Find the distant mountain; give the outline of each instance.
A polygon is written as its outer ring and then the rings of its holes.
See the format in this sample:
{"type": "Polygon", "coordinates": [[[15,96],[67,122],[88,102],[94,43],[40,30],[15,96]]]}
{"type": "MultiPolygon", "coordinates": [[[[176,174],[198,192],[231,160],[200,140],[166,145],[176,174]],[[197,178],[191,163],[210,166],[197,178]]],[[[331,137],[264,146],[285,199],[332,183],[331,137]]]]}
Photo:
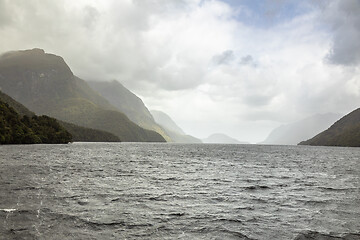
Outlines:
{"type": "Polygon", "coordinates": [[[210,143],[227,144],[248,144],[248,142],[244,142],[238,141],[238,140],[221,133],[216,133],[211,135],[207,138],[201,140],[205,143],[210,143]]]}
{"type": "Polygon", "coordinates": [[[156,123],[153,117],[141,99],[117,81],[113,80],[114,81],[87,81],[91,88],[98,92],[107,100],[120,111],[126,115],[129,119],[143,128],[155,131],[162,135],[168,142],[173,141],[164,130],[163,128],[156,123]]]}
{"type": "Polygon", "coordinates": [[[272,131],[266,139],[266,140],[259,144],[267,144],[290,145],[295,145],[302,141],[310,138],[330,127],[335,121],[341,117],[341,114],[330,113],[325,114],[317,114],[302,120],[289,124],[280,126],[272,131]]]}
{"type": "MultiPolygon", "coordinates": [[[[120,140],[118,137],[110,133],[104,131],[93,129],[78,126],[74,124],[69,123],[57,120],[58,123],[69,132],[72,136],[72,141],[91,142],[119,142],[120,140]]],[[[26,115],[30,118],[36,115],[24,106],[13,99],[9,96],[0,91],[0,100],[7,104],[11,107],[22,117],[26,115]]]]}
{"type": "Polygon", "coordinates": [[[152,110],[151,109],[151,113],[157,123],[162,126],[174,142],[179,143],[202,143],[202,141],[201,140],[190,135],[187,135],[166,113],[160,111],[152,110]]]}
{"type": "Polygon", "coordinates": [[[304,145],[327,146],[333,146],[356,147],[360,147],[360,108],[348,114],[336,122],[328,129],[324,131],[312,138],[306,141],[301,142],[300,145],[304,145]]]}
{"type": "Polygon", "coordinates": [[[72,141],[72,137],[70,133],[65,130],[55,119],[47,116],[39,116],[33,115],[30,117],[26,115],[21,115],[16,112],[11,106],[0,99],[0,144],[63,144],[68,143],[72,141]]]}
{"type": "Polygon", "coordinates": [[[157,123],[158,123],[162,126],[171,131],[180,134],[185,135],[185,133],[167,114],[161,111],[153,110],[151,110],[151,113],[157,123]]]}
{"type": "Polygon", "coordinates": [[[0,88],[7,94],[37,114],[45,114],[67,122],[89,128],[97,129],[113,133],[122,141],[155,141],[160,142],[165,141],[163,137],[154,131],[144,129],[129,120],[127,116],[120,112],[98,93],[91,89],[85,81],[73,75],[72,71],[61,57],[51,54],[47,54],[41,49],[34,49],[30,50],[9,52],[0,56],[0,88]]]}

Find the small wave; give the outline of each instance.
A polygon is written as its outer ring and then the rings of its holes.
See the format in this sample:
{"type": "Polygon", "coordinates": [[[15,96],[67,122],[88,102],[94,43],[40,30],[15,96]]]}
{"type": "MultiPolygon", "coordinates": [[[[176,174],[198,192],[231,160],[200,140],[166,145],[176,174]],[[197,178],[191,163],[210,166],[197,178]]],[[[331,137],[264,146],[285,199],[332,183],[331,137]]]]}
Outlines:
{"type": "Polygon", "coordinates": [[[326,187],[318,187],[319,189],[329,191],[347,191],[355,189],[356,188],[342,188],[326,187]]]}
{"type": "Polygon", "coordinates": [[[242,223],[244,222],[238,219],[234,219],[220,218],[221,219],[216,219],[216,221],[226,222],[237,223],[242,223]]]}
{"type": "Polygon", "coordinates": [[[349,233],[337,235],[321,233],[312,231],[308,231],[310,232],[302,233],[298,234],[295,238],[294,240],[360,240],[360,233],[349,233]]]}
{"type": "Polygon", "coordinates": [[[270,187],[265,185],[254,185],[245,187],[243,187],[247,190],[257,190],[266,189],[270,189],[270,187]]]}
{"type": "Polygon", "coordinates": [[[18,210],[16,209],[0,209],[0,211],[6,212],[10,213],[8,212],[13,212],[18,210]]]}
{"type": "Polygon", "coordinates": [[[236,210],[254,210],[256,209],[252,206],[248,206],[244,207],[237,207],[236,210]]]}
{"type": "Polygon", "coordinates": [[[175,216],[178,217],[183,216],[186,214],[184,212],[181,212],[177,213],[170,213],[169,216],[175,216]]]}

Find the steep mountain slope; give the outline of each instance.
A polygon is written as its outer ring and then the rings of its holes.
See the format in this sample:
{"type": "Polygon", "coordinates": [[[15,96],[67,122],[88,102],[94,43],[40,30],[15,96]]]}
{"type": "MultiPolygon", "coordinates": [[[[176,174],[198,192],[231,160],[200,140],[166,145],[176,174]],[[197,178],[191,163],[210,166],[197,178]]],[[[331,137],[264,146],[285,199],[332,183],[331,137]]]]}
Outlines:
{"type": "MultiPolygon", "coordinates": [[[[57,120],[58,123],[69,132],[72,136],[72,141],[91,142],[117,142],[121,140],[118,137],[110,133],[104,131],[93,129],[83,127],[73,124],[62,121],[57,120]]],[[[0,91],[0,100],[4,102],[14,109],[21,117],[25,115],[31,118],[36,115],[24,106],[13,99],[9,96],[0,91]]]]}
{"type": "Polygon", "coordinates": [[[152,114],[156,122],[163,127],[174,142],[179,143],[202,143],[202,141],[190,135],[186,135],[182,129],[165,113],[160,111],[152,110],[151,109],[151,114],[152,114]]]}
{"type": "Polygon", "coordinates": [[[268,144],[291,145],[295,145],[302,141],[310,138],[323,131],[333,124],[333,123],[342,116],[340,114],[330,113],[325,114],[317,114],[302,120],[289,124],[280,126],[272,131],[266,139],[265,141],[261,142],[261,144],[268,144]]]}
{"type": "Polygon", "coordinates": [[[167,141],[172,141],[171,139],[161,126],[160,126],[154,121],[153,117],[141,99],[125,87],[120,83],[115,80],[110,82],[102,81],[103,82],[89,81],[87,82],[91,88],[98,92],[107,100],[114,106],[128,117],[129,119],[143,128],[155,131],[162,135],[167,141]]]}
{"type": "Polygon", "coordinates": [[[201,140],[205,143],[211,143],[228,144],[248,144],[248,142],[241,142],[236,139],[233,138],[221,133],[216,133],[211,135],[207,138],[201,140]]]}
{"type": "Polygon", "coordinates": [[[120,112],[98,93],[94,91],[81,79],[74,76],[70,69],[62,58],[52,54],[48,54],[40,49],[32,49],[34,50],[17,51],[4,54],[0,57],[0,86],[3,92],[9,95],[33,111],[38,114],[45,114],[67,122],[90,128],[98,129],[112,133],[119,137],[121,141],[165,141],[163,137],[156,132],[144,129],[129,120],[124,114],[120,112]]]}
{"type": "Polygon", "coordinates": [[[33,144],[37,143],[48,144],[61,144],[68,143],[72,141],[72,137],[70,133],[65,130],[55,119],[47,116],[40,116],[40,117],[33,115],[31,118],[26,115],[21,116],[11,107],[6,103],[0,100],[0,144],[33,144]]]}
{"type": "Polygon", "coordinates": [[[16,101],[12,98],[6,94],[0,91],[0,100],[6,103],[11,107],[21,116],[28,115],[26,116],[31,117],[35,115],[36,114],[25,107],[25,106],[20,103],[16,101]]]}
{"type": "Polygon", "coordinates": [[[360,108],[348,114],[336,122],[328,129],[324,131],[312,138],[306,141],[301,142],[300,145],[305,145],[328,146],[333,146],[356,147],[360,147],[360,108]]]}
{"type": "Polygon", "coordinates": [[[120,141],[119,137],[115,136],[115,135],[108,132],[103,131],[95,129],[87,128],[83,127],[73,124],[58,120],[58,121],[73,137],[73,141],[76,142],[120,142],[120,141]]]}

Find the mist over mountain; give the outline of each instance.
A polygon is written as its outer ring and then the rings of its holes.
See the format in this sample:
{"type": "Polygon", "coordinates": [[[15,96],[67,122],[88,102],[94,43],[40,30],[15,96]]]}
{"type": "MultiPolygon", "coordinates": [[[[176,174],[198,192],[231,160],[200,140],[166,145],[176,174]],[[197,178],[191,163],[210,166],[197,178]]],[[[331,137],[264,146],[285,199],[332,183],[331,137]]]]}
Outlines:
{"type": "Polygon", "coordinates": [[[123,86],[120,82],[114,80],[110,82],[100,81],[87,81],[91,88],[98,92],[107,100],[114,106],[128,117],[129,119],[143,128],[155,131],[162,135],[167,141],[173,141],[164,130],[163,128],[156,123],[153,117],[141,99],[129,90],[123,86]]]}
{"type": "Polygon", "coordinates": [[[45,114],[67,122],[89,128],[98,129],[113,133],[123,141],[164,141],[164,137],[153,131],[144,129],[129,120],[127,116],[120,112],[98,93],[91,89],[85,81],[73,75],[72,71],[61,57],[51,54],[46,53],[41,49],[34,49],[30,50],[9,52],[0,56],[0,86],[3,92],[4,92],[37,114],[45,114]]]}
{"type": "Polygon", "coordinates": [[[173,120],[170,116],[165,113],[161,111],[155,110],[151,110],[151,113],[157,123],[158,123],[167,129],[173,132],[184,135],[186,134],[173,120]]]}
{"type": "Polygon", "coordinates": [[[226,144],[248,144],[248,142],[242,142],[237,140],[237,139],[230,137],[225,134],[221,133],[215,133],[204,139],[201,140],[205,143],[209,143],[226,144]]]}
{"type": "Polygon", "coordinates": [[[326,146],[332,146],[355,147],[360,147],[360,108],[353,111],[334,123],[331,127],[312,138],[308,140],[298,143],[301,145],[326,146]]]}
{"type": "Polygon", "coordinates": [[[167,114],[161,111],[153,110],[151,110],[151,113],[157,123],[163,127],[174,142],[179,143],[199,143],[203,142],[201,140],[190,135],[187,135],[167,114]]]}
{"type": "Polygon", "coordinates": [[[273,130],[264,141],[259,144],[291,145],[295,145],[302,141],[303,141],[312,137],[323,131],[332,125],[335,121],[341,117],[341,114],[331,113],[324,114],[317,114],[299,121],[281,126],[273,130]]]}

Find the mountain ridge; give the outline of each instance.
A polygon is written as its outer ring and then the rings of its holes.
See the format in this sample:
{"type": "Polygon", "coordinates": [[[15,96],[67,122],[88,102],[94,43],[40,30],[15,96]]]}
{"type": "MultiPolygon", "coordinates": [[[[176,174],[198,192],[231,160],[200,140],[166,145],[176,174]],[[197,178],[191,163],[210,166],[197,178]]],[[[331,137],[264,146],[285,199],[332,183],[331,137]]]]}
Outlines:
{"type": "Polygon", "coordinates": [[[162,127],[156,123],[152,115],[141,99],[136,95],[128,89],[122,85],[119,81],[114,80],[112,81],[86,81],[92,89],[98,92],[111,104],[124,114],[132,121],[143,128],[155,131],[164,137],[166,141],[170,142],[173,140],[162,127]]]}

